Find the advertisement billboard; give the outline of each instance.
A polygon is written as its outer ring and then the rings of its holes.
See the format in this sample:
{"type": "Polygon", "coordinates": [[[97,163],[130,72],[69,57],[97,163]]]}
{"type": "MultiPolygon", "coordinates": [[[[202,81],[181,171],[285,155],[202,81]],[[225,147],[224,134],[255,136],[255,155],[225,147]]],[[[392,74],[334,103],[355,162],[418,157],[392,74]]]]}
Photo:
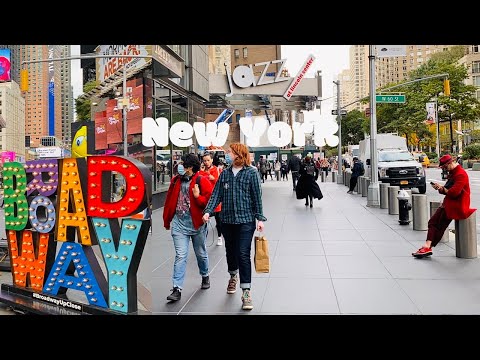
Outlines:
{"type": "Polygon", "coordinates": [[[11,76],[10,72],[11,64],[11,57],[10,50],[8,49],[0,49],[0,82],[9,81],[11,81],[11,76]]]}
{"type": "Polygon", "coordinates": [[[95,147],[96,138],[95,133],[95,122],[91,121],[77,121],[72,123],[71,124],[71,136],[72,140],[71,151],[71,156],[74,158],[82,158],[87,156],[96,154],[95,147]]]}
{"type": "MultiPolygon", "coordinates": [[[[113,57],[111,58],[102,58],[96,59],[96,67],[97,81],[102,83],[117,71],[123,69],[125,63],[127,71],[135,68],[139,68],[151,62],[151,59],[141,58],[117,58],[113,57]]],[[[151,45],[99,45],[95,51],[98,55],[151,55],[151,45]]]]}

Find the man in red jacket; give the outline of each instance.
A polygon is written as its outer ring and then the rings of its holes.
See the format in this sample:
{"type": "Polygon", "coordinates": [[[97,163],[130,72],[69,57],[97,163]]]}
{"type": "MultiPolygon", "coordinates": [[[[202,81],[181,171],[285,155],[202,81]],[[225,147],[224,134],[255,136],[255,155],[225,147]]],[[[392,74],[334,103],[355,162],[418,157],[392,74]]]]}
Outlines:
{"type": "Polygon", "coordinates": [[[441,239],[445,231],[452,220],[467,219],[476,209],[470,209],[470,193],[469,178],[466,172],[450,155],[446,154],[440,158],[439,165],[440,168],[448,170],[448,182],[443,186],[437,183],[432,183],[432,187],[445,196],[443,203],[432,216],[428,223],[427,239],[424,246],[414,253],[411,254],[418,259],[433,255],[432,247],[435,247],[441,239]]]}
{"type": "Polygon", "coordinates": [[[206,238],[207,228],[202,219],[203,213],[212,193],[212,185],[206,176],[199,176],[200,162],[196,154],[188,154],[181,158],[183,162],[178,165],[178,174],[171,181],[166,197],[163,214],[164,226],[168,231],[171,227],[171,233],[176,253],[172,278],[173,284],[172,292],[166,299],[170,301],[180,301],[186,270],[190,238],[196,256],[200,274],[202,278],[201,288],[206,289],[210,288],[209,275],[209,263],[206,245],[206,238]]]}

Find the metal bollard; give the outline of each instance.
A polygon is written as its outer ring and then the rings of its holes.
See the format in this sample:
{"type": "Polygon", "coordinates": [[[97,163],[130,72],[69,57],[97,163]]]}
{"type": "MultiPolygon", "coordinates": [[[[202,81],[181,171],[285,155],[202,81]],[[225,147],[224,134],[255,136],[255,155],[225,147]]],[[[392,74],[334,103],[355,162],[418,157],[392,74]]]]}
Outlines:
{"type": "Polygon", "coordinates": [[[398,192],[401,188],[398,186],[389,186],[388,189],[388,213],[391,215],[398,215],[399,213],[398,202],[397,198],[398,192]]]}
{"type": "Polygon", "coordinates": [[[379,183],[380,193],[380,208],[383,209],[388,209],[388,191],[389,183],[379,183]]]}
{"type": "Polygon", "coordinates": [[[337,172],[332,171],[332,182],[335,183],[336,183],[337,172]]]}
{"type": "Polygon", "coordinates": [[[351,174],[350,172],[346,172],[346,179],[345,184],[348,188],[350,184],[351,174]]]}
{"type": "Polygon", "coordinates": [[[413,230],[424,231],[428,230],[428,220],[427,195],[423,194],[413,194],[412,197],[413,226],[413,230]]]}
{"type": "Polygon", "coordinates": [[[323,171],[321,171],[321,182],[325,182],[325,172],[323,171]]]}
{"type": "Polygon", "coordinates": [[[476,222],[476,211],[466,219],[460,220],[455,220],[455,239],[456,257],[461,258],[465,258],[469,259],[473,258],[477,258],[477,245],[476,222]]]}
{"type": "Polygon", "coordinates": [[[362,197],[367,197],[368,195],[368,194],[367,177],[363,177],[363,181],[361,185],[362,187],[362,197]]]}
{"type": "Polygon", "coordinates": [[[345,170],[343,173],[344,185],[348,187],[349,186],[348,179],[348,174],[345,170]]]}
{"type": "MultiPolygon", "coordinates": [[[[431,218],[441,204],[441,202],[437,201],[430,201],[430,218],[431,218]]],[[[440,241],[440,243],[445,243],[449,242],[449,228],[447,228],[444,233],[440,241]]],[[[427,224],[427,229],[428,227],[428,222],[427,224]]]]}
{"type": "Polygon", "coordinates": [[[360,193],[360,188],[359,177],[357,177],[356,187],[355,185],[354,191],[358,194],[360,193]]]}

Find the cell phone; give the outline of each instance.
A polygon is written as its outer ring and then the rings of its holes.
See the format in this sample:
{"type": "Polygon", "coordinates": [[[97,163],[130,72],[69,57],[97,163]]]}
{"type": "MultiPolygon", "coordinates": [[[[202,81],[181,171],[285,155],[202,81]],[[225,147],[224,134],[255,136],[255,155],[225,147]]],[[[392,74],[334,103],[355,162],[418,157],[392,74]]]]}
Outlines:
{"type": "Polygon", "coordinates": [[[431,186],[432,185],[436,184],[434,182],[430,182],[431,186]]]}

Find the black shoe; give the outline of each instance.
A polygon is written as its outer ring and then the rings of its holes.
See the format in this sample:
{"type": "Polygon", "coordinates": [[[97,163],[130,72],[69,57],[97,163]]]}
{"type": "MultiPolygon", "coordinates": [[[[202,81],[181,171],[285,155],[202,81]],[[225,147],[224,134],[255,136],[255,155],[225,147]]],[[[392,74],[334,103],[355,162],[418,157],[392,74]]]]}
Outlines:
{"type": "Polygon", "coordinates": [[[201,289],[208,289],[210,288],[210,284],[209,277],[208,275],[203,277],[202,278],[201,289]]]}
{"type": "Polygon", "coordinates": [[[177,301],[181,299],[181,292],[179,288],[178,287],[174,287],[172,290],[172,292],[167,298],[167,300],[172,301],[177,301]]]}
{"type": "Polygon", "coordinates": [[[310,208],[314,207],[313,206],[313,202],[310,203],[310,208]]]}
{"type": "Polygon", "coordinates": [[[310,204],[307,202],[306,201],[305,206],[308,206],[310,204]]]}

